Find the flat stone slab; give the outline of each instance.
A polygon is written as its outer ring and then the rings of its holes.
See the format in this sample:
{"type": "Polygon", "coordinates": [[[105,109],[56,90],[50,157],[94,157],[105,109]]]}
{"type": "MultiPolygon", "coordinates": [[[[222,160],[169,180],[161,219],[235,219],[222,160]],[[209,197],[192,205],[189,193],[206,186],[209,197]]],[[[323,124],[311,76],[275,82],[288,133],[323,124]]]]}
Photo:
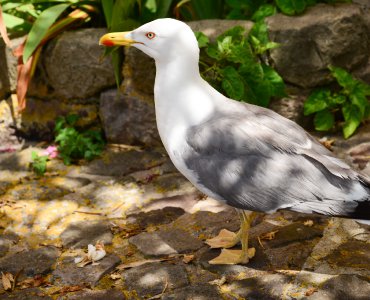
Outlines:
{"type": "Polygon", "coordinates": [[[191,236],[190,234],[183,230],[175,228],[166,228],[166,229],[148,233],[149,232],[144,232],[130,238],[129,242],[134,245],[145,255],[159,256],[164,255],[180,253],[185,253],[197,250],[203,246],[204,246],[203,242],[191,236]]]}
{"type": "Polygon", "coordinates": [[[10,253],[0,259],[0,272],[9,272],[14,275],[23,269],[22,273],[27,276],[32,277],[38,274],[42,274],[45,275],[51,272],[52,267],[55,263],[60,253],[57,248],[50,246],[39,248],[12,254],[10,253]]]}
{"type": "Polygon", "coordinates": [[[121,276],[127,289],[134,295],[138,295],[140,299],[146,297],[152,297],[160,294],[165,290],[172,290],[183,287],[189,284],[186,271],[184,267],[180,265],[175,265],[168,263],[148,263],[138,267],[122,272],[121,276]]]}
{"type": "Polygon", "coordinates": [[[141,212],[137,214],[130,215],[128,218],[128,222],[138,224],[140,228],[145,228],[149,226],[153,226],[166,224],[170,223],[185,213],[185,212],[182,208],[174,207],[164,207],[166,208],[151,211],[147,212],[141,212]]]}
{"type": "Polygon", "coordinates": [[[84,285],[86,284],[93,287],[98,284],[99,280],[106,274],[112,271],[121,261],[119,257],[114,254],[109,254],[101,260],[100,260],[98,265],[93,265],[91,264],[81,268],[76,265],[73,258],[67,258],[61,263],[57,267],[52,273],[53,277],[53,283],[61,285],[84,285]]]}
{"type": "Polygon", "coordinates": [[[94,244],[98,241],[102,242],[105,244],[111,244],[112,242],[113,236],[110,230],[110,226],[108,222],[100,221],[88,221],[84,222],[81,222],[70,224],[65,231],[63,231],[60,237],[62,241],[63,247],[78,248],[85,248],[89,244],[94,244]]]}
{"type": "Polygon", "coordinates": [[[85,290],[58,297],[57,300],[121,300],[126,299],[126,298],[121,291],[113,289],[109,289],[111,290],[85,290]]]}
{"type": "Polygon", "coordinates": [[[120,176],[122,177],[136,171],[147,169],[164,163],[168,158],[162,154],[158,152],[139,151],[133,150],[123,151],[118,152],[108,151],[103,154],[103,158],[99,159],[96,159],[87,165],[82,167],[82,172],[89,174],[109,176],[120,176]]]}
{"type": "Polygon", "coordinates": [[[221,295],[218,291],[216,286],[214,286],[207,284],[203,284],[205,285],[199,285],[189,286],[184,288],[178,289],[171,293],[167,293],[163,295],[163,300],[185,300],[194,299],[209,300],[222,299],[221,295]]]}
{"type": "Polygon", "coordinates": [[[2,294],[0,294],[0,299],[5,300],[51,300],[52,298],[45,293],[45,292],[38,288],[31,288],[22,290],[17,290],[10,292],[6,292],[2,294]]]}

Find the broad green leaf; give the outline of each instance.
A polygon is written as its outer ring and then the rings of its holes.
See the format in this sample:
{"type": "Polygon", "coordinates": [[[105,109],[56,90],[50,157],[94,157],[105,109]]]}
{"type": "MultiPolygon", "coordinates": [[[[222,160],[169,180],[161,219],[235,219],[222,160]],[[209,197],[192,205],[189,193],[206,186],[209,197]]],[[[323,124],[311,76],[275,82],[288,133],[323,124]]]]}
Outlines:
{"type": "Polygon", "coordinates": [[[306,6],[306,1],[304,0],[275,0],[276,4],[281,11],[285,14],[290,15],[294,15],[302,13],[305,10],[306,6]]]}
{"type": "Polygon", "coordinates": [[[191,2],[192,8],[196,14],[199,19],[218,19],[222,18],[224,7],[224,0],[195,0],[197,1],[192,0],[191,2]]]}
{"type": "Polygon", "coordinates": [[[231,50],[226,59],[231,62],[236,63],[242,64],[246,64],[248,65],[256,63],[256,60],[250,47],[248,43],[244,44],[234,45],[231,45],[231,50]]]}
{"type": "Polygon", "coordinates": [[[337,80],[340,85],[345,89],[347,93],[351,93],[357,84],[358,81],[352,77],[352,76],[350,73],[343,69],[338,67],[329,66],[329,68],[332,74],[337,80]]]}
{"type": "Polygon", "coordinates": [[[211,44],[206,48],[206,52],[209,57],[214,59],[219,60],[220,56],[220,53],[217,46],[213,44],[211,44]]]}
{"type": "Polygon", "coordinates": [[[331,113],[327,108],[316,113],[314,119],[314,125],[316,130],[321,131],[326,131],[332,128],[333,128],[335,121],[333,113],[331,113]]]}
{"type": "Polygon", "coordinates": [[[361,113],[359,108],[355,105],[351,104],[346,104],[348,105],[343,106],[342,111],[344,118],[345,122],[343,128],[343,134],[345,138],[347,138],[351,136],[355,131],[360,124],[362,119],[361,113]]]}
{"type": "Polygon", "coordinates": [[[156,0],[146,0],[145,5],[144,5],[150,12],[154,14],[155,13],[157,12],[157,5],[156,0]]]}
{"type": "Polygon", "coordinates": [[[229,52],[231,45],[232,41],[232,37],[230,36],[225,36],[222,41],[217,41],[218,51],[222,54],[227,54],[229,52]]]}
{"type": "Polygon", "coordinates": [[[331,93],[330,90],[326,89],[315,89],[310,95],[307,99],[304,104],[304,115],[309,115],[316,112],[323,110],[328,107],[329,97],[331,97],[331,93]]]}
{"type": "Polygon", "coordinates": [[[4,12],[2,13],[4,21],[4,22],[6,26],[9,30],[14,30],[17,28],[15,27],[20,27],[31,28],[31,25],[28,23],[23,19],[12,15],[4,12]]]}
{"type": "Polygon", "coordinates": [[[158,0],[157,8],[157,12],[156,13],[155,18],[164,18],[168,16],[169,14],[169,12],[172,2],[174,2],[174,0],[158,0]]]}
{"type": "Polygon", "coordinates": [[[349,94],[349,97],[352,103],[358,107],[361,113],[362,117],[365,115],[366,106],[367,108],[370,104],[370,103],[365,94],[365,92],[359,85],[351,91],[353,92],[349,94]]]}
{"type": "Polygon", "coordinates": [[[272,67],[262,64],[262,66],[264,73],[264,79],[267,80],[271,87],[271,96],[282,97],[286,96],[285,88],[285,84],[283,79],[272,67]]]}
{"type": "Polygon", "coordinates": [[[225,91],[228,96],[233,99],[238,100],[242,99],[242,98],[244,94],[244,84],[242,79],[237,71],[233,67],[229,66],[222,70],[223,79],[222,82],[222,87],[225,91]]]}
{"type": "Polygon", "coordinates": [[[227,30],[217,37],[216,41],[220,41],[224,40],[225,37],[232,37],[233,42],[236,43],[240,43],[245,37],[245,28],[244,28],[241,26],[235,26],[227,30]]]}
{"type": "Polygon", "coordinates": [[[112,17],[113,12],[114,0],[105,0],[100,2],[102,6],[105,19],[108,29],[112,28],[111,27],[112,17]]]}
{"type": "Polygon", "coordinates": [[[209,43],[209,39],[204,33],[197,31],[199,32],[194,32],[195,35],[198,42],[199,49],[200,48],[206,47],[209,43]]]}
{"type": "Polygon", "coordinates": [[[335,106],[343,104],[347,101],[347,97],[345,95],[341,94],[334,94],[329,97],[330,102],[329,105],[331,107],[337,107],[335,106]]]}
{"type": "Polygon", "coordinates": [[[275,6],[271,4],[264,4],[259,7],[259,8],[253,15],[250,19],[256,22],[257,22],[265,18],[266,17],[274,15],[276,12],[276,6],[275,6]]]}
{"type": "Polygon", "coordinates": [[[26,63],[29,58],[33,53],[34,51],[39,45],[42,40],[46,34],[49,28],[58,18],[72,3],[67,4],[59,4],[51,7],[43,11],[33,25],[28,35],[23,54],[23,62],[26,63]]]}

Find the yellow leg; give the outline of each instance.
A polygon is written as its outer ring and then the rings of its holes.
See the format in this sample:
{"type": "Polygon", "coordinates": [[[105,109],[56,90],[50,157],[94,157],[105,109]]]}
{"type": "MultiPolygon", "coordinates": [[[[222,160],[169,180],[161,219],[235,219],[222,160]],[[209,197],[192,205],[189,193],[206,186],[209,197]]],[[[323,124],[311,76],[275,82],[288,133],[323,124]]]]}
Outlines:
{"type": "Polygon", "coordinates": [[[255,248],[248,248],[248,240],[250,225],[256,215],[254,212],[247,212],[242,210],[238,210],[239,215],[241,222],[241,228],[239,232],[233,235],[239,238],[242,246],[242,250],[234,250],[222,249],[220,255],[209,262],[211,264],[244,264],[248,263],[249,259],[255,255],[255,248]]]}

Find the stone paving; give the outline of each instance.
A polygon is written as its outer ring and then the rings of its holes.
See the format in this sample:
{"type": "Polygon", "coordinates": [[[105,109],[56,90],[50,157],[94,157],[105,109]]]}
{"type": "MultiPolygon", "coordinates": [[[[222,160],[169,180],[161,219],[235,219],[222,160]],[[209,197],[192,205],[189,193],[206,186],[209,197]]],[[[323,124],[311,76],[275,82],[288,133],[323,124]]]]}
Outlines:
{"type": "MultiPolygon", "coordinates": [[[[82,162],[77,166],[65,166],[58,160],[49,161],[47,175],[39,178],[29,171],[31,151],[43,151],[35,145],[17,152],[0,154],[0,270],[2,278],[10,272],[16,278],[11,289],[4,290],[4,280],[0,280],[0,299],[98,299],[197,299],[201,300],[214,299],[370,299],[370,261],[369,226],[359,224],[355,221],[282,211],[271,215],[259,215],[251,229],[250,244],[257,249],[256,256],[246,265],[211,265],[207,262],[219,254],[219,250],[209,248],[203,241],[214,236],[223,228],[234,231],[238,229],[238,218],[234,210],[202,195],[177,172],[162,149],[146,149],[109,145],[102,157],[91,162],[82,162]],[[87,250],[87,244],[104,243],[107,255],[97,263],[79,267],[73,260],[87,250]]],[[[365,163],[370,154],[370,148],[362,143],[370,141],[370,126],[365,126],[361,132],[347,142],[337,137],[333,149],[340,156],[370,175],[370,164],[365,163]]]]}

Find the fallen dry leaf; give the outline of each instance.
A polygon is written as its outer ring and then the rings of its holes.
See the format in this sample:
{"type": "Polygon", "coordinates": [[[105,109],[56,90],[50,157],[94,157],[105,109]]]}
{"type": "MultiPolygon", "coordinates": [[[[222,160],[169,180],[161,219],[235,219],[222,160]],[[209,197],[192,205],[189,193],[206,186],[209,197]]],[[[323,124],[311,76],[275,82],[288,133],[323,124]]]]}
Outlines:
{"type": "Polygon", "coordinates": [[[13,288],[13,286],[14,278],[12,274],[8,272],[2,273],[4,272],[1,272],[2,276],[2,281],[3,287],[5,291],[14,289],[13,288]]]}
{"type": "Polygon", "coordinates": [[[335,141],[335,139],[330,139],[326,137],[322,137],[324,138],[319,139],[319,142],[329,150],[332,151],[332,147],[335,141]]]}
{"type": "Polygon", "coordinates": [[[137,261],[129,263],[123,264],[120,265],[116,267],[116,269],[121,270],[127,269],[140,266],[147,263],[158,262],[167,261],[173,259],[171,258],[164,258],[160,259],[150,259],[137,261]]]}
{"type": "Polygon", "coordinates": [[[194,260],[194,255],[186,255],[186,253],[183,257],[183,262],[187,264],[194,260]]]}
{"type": "Polygon", "coordinates": [[[260,239],[263,240],[270,240],[274,239],[276,234],[279,231],[277,230],[275,231],[273,231],[265,233],[259,236],[260,239]]]}
{"type": "Polygon", "coordinates": [[[314,293],[318,291],[318,289],[316,288],[311,288],[306,291],[305,296],[310,296],[314,293]]]}
{"type": "Polygon", "coordinates": [[[121,274],[115,273],[114,273],[110,275],[110,278],[114,280],[121,279],[122,278],[121,274]]]}
{"type": "Polygon", "coordinates": [[[212,281],[207,282],[211,285],[214,285],[219,286],[219,287],[223,285],[227,280],[225,276],[223,276],[219,279],[216,279],[212,281]]]}
{"type": "Polygon", "coordinates": [[[307,220],[302,224],[305,226],[312,227],[314,223],[312,220],[307,220]]]}
{"type": "Polygon", "coordinates": [[[90,244],[88,246],[88,253],[83,255],[82,257],[78,257],[74,260],[78,267],[83,267],[91,263],[94,265],[98,265],[97,261],[99,261],[100,260],[106,256],[106,250],[105,252],[104,244],[98,241],[95,246],[94,246],[90,244]]]}
{"type": "Polygon", "coordinates": [[[38,287],[49,284],[47,278],[40,276],[42,275],[37,275],[32,278],[28,278],[22,281],[17,284],[20,288],[20,289],[24,289],[34,287],[38,287]]]}
{"type": "Polygon", "coordinates": [[[59,294],[63,294],[73,292],[79,291],[85,288],[85,286],[82,286],[77,285],[73,286],[66,286],[62,288],[51,293],[51,295],[59,294]]]}

